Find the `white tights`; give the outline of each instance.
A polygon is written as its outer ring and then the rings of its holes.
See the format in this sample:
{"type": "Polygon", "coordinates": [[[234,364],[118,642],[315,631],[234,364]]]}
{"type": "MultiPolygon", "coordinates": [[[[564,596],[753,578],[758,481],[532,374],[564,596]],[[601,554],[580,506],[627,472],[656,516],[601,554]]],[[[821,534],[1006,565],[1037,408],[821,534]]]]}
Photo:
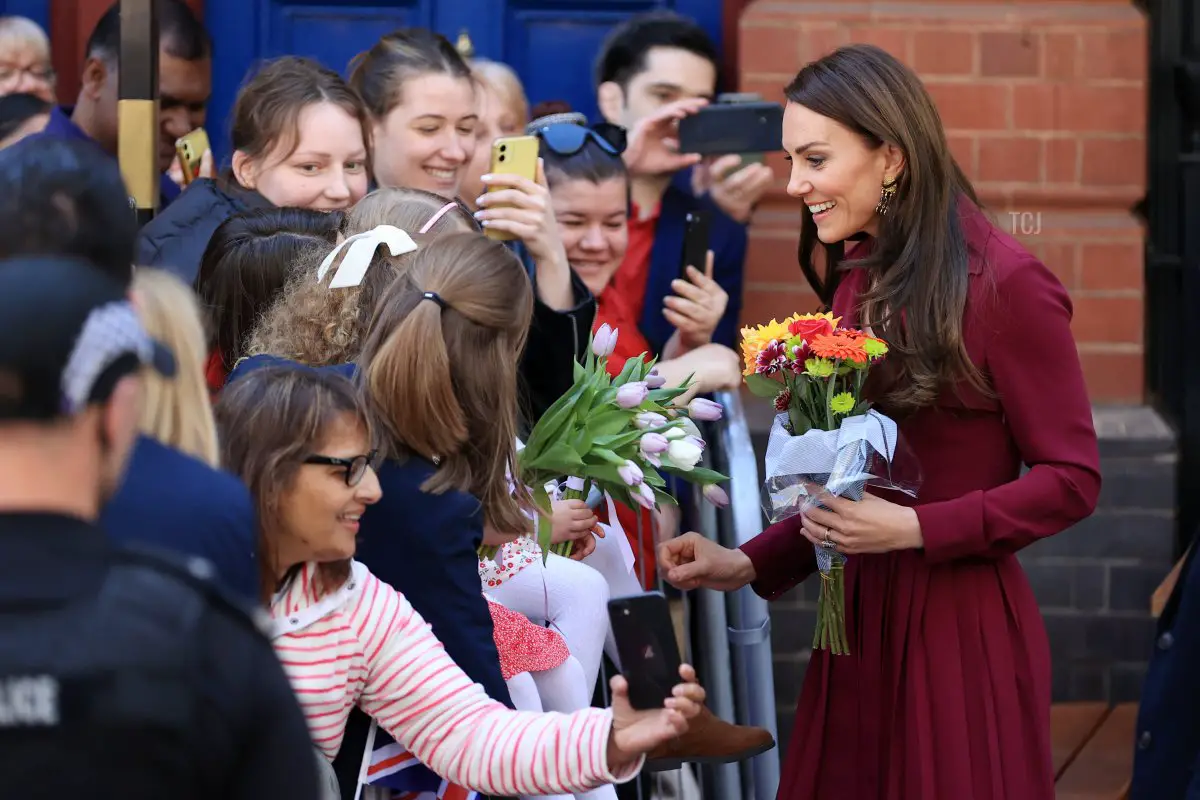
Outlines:
{"type": "MultiPolygon", "coordinates": [[[[555,711],[567,713],[585,708],[591,704],[591,693],[585,682],[583,666],[572,655],[562,664],[552,669],[533,673],[525,672],[513,676],[507,682],[511,698],[516,709],[522,711],[545,712],[555,711]]],[[[612,785],[606,785],[574,795],[575,800],[617,800],[616,790],[612,785]]],[[[540,796],[552,800],[571,800],[571,796],[559,795],[540,796]]]]}

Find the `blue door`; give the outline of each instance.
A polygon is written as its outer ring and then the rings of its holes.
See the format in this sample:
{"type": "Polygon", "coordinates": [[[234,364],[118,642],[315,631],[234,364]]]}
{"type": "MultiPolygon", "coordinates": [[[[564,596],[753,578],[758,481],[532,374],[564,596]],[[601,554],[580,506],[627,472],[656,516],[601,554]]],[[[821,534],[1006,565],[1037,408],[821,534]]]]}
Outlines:
{"type": "Polygon", "coordinates": [[[517,69],[532,102],[563,99],[592,116],[596,113],[592,80],[593,62],[602,40],[611,27],[631,14],[658,8],[672,8],[697,20],[720,46],[722,0],[373,0],[206,0],[205,21],[215,41],[213,98],[209,110],[209,131],[218,160],[228,159],[228,116],[239,85],[258,59],[288,54],[312,57],[345,74],[348,62],[384,34],[402,26],[423,26],[439,31],[454,41],[463,30],[469,33],[477,55],[505,62],[517,69]]]}

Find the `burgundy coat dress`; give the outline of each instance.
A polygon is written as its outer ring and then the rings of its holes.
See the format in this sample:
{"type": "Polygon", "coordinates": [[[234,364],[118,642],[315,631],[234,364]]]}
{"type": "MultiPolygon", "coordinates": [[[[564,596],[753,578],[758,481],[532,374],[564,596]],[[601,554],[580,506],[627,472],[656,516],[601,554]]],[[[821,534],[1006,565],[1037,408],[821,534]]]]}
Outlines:
{"type": "MultiPolygon", "coordinates": [[[[1051,676],[1048,640],[1034,595],[1015,554],[1023,547],[1064,530],[1093,512],[1100,486],[1097,442],[1080,363],[1070,327],[1072,308],[1067,291],[1047,268],[966,201],[960,214],[969,249],[969,290],[963,325],[967,353],[992,386],[992,397],[962,385],[942,393],[936,403],[901,420],[900,430],[920,463],[923,481],[915,501],[895,492],[882,493],[887,499],[915,506],[924,538],[924,549],[849,557],[845,572],[849,656],[815,652],[805,677],[779,793],[780,800],[1054,800],[1050,731],[1051,676]]],[[[799,533],[799,516],[773,525],[743,547],[756,568],[755,592],[772,600],[812,575],[816,568],[812,544],[799,533]]],[[[844,277],[833,303],[845,326],[857,325],[857,297],[865,289],[866,273],[856,269],[844,277]]]]}

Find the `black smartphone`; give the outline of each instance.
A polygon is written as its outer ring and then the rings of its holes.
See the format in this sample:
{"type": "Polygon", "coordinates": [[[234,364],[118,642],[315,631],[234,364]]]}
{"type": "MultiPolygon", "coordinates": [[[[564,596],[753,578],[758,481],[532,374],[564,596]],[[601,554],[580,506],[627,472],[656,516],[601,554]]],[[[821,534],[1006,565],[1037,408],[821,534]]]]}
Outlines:
{"type": "Polygon", "coordinates": [[[687,280],[687,266],[695,266],[700,272],[705,272],[710,235],[710,221],[708,215],[704,212],[696,210],[687,213],[685,219],[685,235],[679,270],[680,279],[687,280]]]}
{"type": "Polygon", "coordinates": [[[782,149],[782,137],[783,105],[771,102],[753,102],[749,103],[719,103],[708,105],[697,113],[680,120],[678,128],[680,153],[715,155],[774,152],[782,149]]]}
{"type": "Polygon", "coordinates": [[[618,653],[620,672],[628,681],[630,703],[634,709],[645,710],[661,708],[665,700],[671,696],[673,687],[681,681],[680,674],[681,659],[667,600],[661,592],[651,592],[644,594],[610,600],[608,606],[611,625],[618,653]]]}

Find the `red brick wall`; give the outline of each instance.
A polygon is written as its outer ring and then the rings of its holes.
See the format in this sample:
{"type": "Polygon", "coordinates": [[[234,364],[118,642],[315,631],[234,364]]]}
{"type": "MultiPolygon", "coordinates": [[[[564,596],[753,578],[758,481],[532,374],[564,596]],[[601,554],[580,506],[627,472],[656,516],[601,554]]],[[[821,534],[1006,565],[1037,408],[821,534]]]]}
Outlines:
{"type": "MultiPolygon", "coordinates": [[[[782,88],[800,66],[845,43],[868,42],[882,46],[918,70],[937,103],[954,152],[1000,226],[1012,231],[1062,279],[1075,301],[1074,329],[1094,403],[1140,403],[1143,398],[1143,229],[1130,210],[1146,191],[1147,24],[1128,0],[1071,0],[1003,3],[962,0],[839,2],[792,0],[754,0],[741,18],[739,55],[742,89],[782,99],[782,88]]],[[[759,321],[810,308],[815,302],[795,264],[799,204],[785,195],[786,164],[776,157],[777,185],[757,214],[751,230],[744,320],[759,321]]]]}

